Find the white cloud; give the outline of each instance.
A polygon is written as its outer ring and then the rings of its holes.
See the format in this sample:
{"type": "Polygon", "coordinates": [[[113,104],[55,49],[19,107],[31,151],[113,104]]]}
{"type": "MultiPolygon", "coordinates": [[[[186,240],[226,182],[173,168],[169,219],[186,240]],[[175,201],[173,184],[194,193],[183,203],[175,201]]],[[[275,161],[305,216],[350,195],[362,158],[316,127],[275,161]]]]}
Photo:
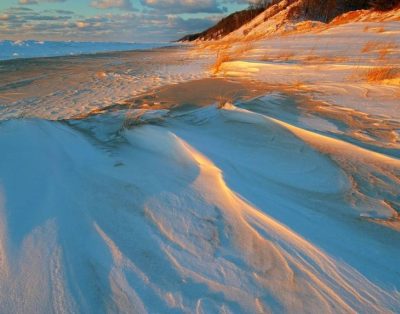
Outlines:
{"type": "Polygon", "coordinates": [[[216,0],[141,0],[141,3],[145,6],[150,7],[156,10],[171,13],[219,13],[223,11],[219,4],[216,0]]]}
{"type": "Polygon", "coordinates": [[[76,24],[77,27],[80,28],[85,28],[89,26],[90,24],[83,21],[77,21],[76,24]]]}
{"type": "Polygon", "coordinates": [[[23,5],[33,5],[44,2],[53,3],[59,3],[67,1],[65,0],[19,0],[18,3],[18,4],[23,5]]]}
{"type": "Polygon", "coordinates": [[[35,0],[19,0],[19,1],[18,3],[22,5],[26,5],[37,4],[39,3],[35,0]]]}
{"type": "Polygon", "coordinates": [[[91,2],[91,6],[96,8],[103,9],[118,8],[122,10],[133,10],[132,4],[131,4],[130,0],[94,0],[91,2]]]}
{"type": "Polygon", "coordinates": [[[10,15],[8,14],[0,14],[0,22],[1,20],[4,21],[8,21],[10,19],[10,15]]]}

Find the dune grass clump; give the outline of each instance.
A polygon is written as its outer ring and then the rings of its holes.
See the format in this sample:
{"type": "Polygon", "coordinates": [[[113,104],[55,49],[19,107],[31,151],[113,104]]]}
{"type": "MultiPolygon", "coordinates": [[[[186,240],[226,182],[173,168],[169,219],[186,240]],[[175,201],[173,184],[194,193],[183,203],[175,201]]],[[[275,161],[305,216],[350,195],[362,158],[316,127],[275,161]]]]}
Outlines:
{"type": "Polygon", "coordinates": [[[244,44],[241,44],[234,48],[231,48],[229,45],[227,48],[221,49],[218,50],[216,60],[212,67],[213,74],[217,74],[221,69],[221,65],[222,67],[223,63],[228,62],[243,56],[245,53],[252,49],[253,49],[253,44],[249,42],[245,42],[244,44]]]}
{"type": "Polygon", "coordinates": [[[387,80],[393,80],[400,79],[400,68],[391,66],[378,66],[380,67],[375,67],[368,70],[365,75],[366,79],[369,83],[373,83],[380,82],[387,80]]]}
{"type": "Polygon", "coordinates": [[[222,50],[221,50],[217,52],[217,55],[216,60],[212,67],[212,70],[214,74],[218,73],[221,69],[222,64],[231,60],[231,58],[227,52],[222,50]]]}
{"type": "Polygon", "coordinates": [[[382,60],[392,53],[397,49],[397,45],[391,42],[380,42],[370,41],[365,44],[361,50],[362,53],[377,53],[380,59],[382,60]]]}

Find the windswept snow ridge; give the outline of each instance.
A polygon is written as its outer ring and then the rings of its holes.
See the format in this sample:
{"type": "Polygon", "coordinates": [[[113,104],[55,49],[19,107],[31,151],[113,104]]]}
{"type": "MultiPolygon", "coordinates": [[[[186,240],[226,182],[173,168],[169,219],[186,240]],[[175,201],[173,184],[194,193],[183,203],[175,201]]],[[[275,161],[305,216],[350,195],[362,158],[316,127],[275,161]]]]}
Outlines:
{"type": "MultiPolygon", "coordinates": [[[[1,313],[50,312],[194,313],[285,312],[379,313],[400,311],[400,301],[394,287],[399,287],[397,231],[368,221],[375,218],[368,208],[370,198],[377,199],[386,192],[376,189],[373,196],[355,188],[351,164],[366,170],[358,173],[357,182],[370,181],[369,166],[382,181],[388,172],[399,175],[399,161],[259,113],[274,106],[265,99],[239,104],[243,109],[227,104],[218,109],[215,105],[194,110],[179,108],[160,112],[159,116],[124,111],[105,113],[67,122],[54,122],[39,120],[11,120],[0,123],[1,163],[1,226],[0,309],[1,313]],[[348,165],[335,157],[343,145],[348,146],[348,165]],[[367,199],[353,201],[348,196],[367,199]],[[138,123],[126,121],[131,117],[138,123]],[[347,241],[337,241],[338,236],[347,241]]],[[[392,213],[383,207],[375,215],[384,222],[392,213]]]]}

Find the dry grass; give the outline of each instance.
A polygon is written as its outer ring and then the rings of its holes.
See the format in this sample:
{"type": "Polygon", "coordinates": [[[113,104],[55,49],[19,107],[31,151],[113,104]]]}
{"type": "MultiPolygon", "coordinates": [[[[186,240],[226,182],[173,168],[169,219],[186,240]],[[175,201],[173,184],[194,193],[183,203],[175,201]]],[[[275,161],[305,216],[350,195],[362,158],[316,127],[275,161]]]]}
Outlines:
{"type": "Polygon", "coordinates": [[[365,77],[368,82],[372,83],[381,82],[387,80],[393,80],[400,79],[400,68],[391,66],[380,66],[378,67],[374,67],[370,69],[365,73],[365,77]]]}
{"type": "Polygon", "coordinates": [[[337,25],[347,24],[354,21],[358,20],[363,13],[362,11],[351,11],[340,15],[332,20],[329,24],[332,26],[332,25],[339,26],[337,25]]]}
{"type": "Polygon", "coordinates": [[[280,54],[276,57],[279,59],[285,61],[287,61],[293,58],[296,55],[292,52],[284,52],[280,54]]]}
{"type": "Polygon", "coordinates": [[[369,32],[382,33],[386,32],[386,29],[383,27],[373,27],[368,25],[366,26],[365,26],[363,31],[365,32],[369,32]]]}
{"type": "Polygon", "coordinates": [[[320,64],[331,63],[339,63],[344,62],[348,60],[348,58],[344,57],[323,56],[315,55],[309,55],[305,57],[304,56],[303,62],[306,63],[310,63],[314,64],[316,63],[320,64]]]}
{"type": "Polygon", "coordinates": [[[236,52],[239,53],[241,49],[246,51],[251,49],[254,44],[255,39],[248,37],[237,37],[229,36],[216,41],[206,41],[198,43],[197,48],[203,50],[203,49],[217,52],[230,50],[232,47],[236,46],[236,52]]]}
{"type": "Polygon", "coordinates": [[[299,79],[296,79],[295,82],[294,81],[291,85],[291,88],[295,90],[303,90],[306,86],[306,82],[299,79]]]}
{"type": "Polygon", "coordinates": [[[246,42],[252,42],[260,40],[266,38],[267,36],[266,34],[262,33],[259,32],[259,33],[252,32],[241,39],[241,41],[246,42]]]}
{"type": "Polygon", "coordinates": [[[260,60],[269,62],[276,61],[288,61],[290,60],[302,62],[304,64],[317,64],[338,63],[342,63],[348,61],[348,57],[334,56],[325,56],[321,55],[311,54],[305,56],[297,55],[293,52],[287,51],[289,52],[283,52],[279,54],[267,55],[263,56],[260,60]]]}
{"type": "Polygon", "coordinates": [[[237,45],[237,46],[232,48],[232,47],[228,45],[219,49],[218,48],[216,60],[212,67],[212,70],[214,74],[218,73],[221,69],[221,66],[226,62],[231,61],[243,56],[245,53],[254,48],[254,45],[250,42],[245,42],[245,43],[237,45]]]}
{"type": "Polygon", "coordinates": [[[386,56],[390,54],[396,49],[397,49],[397,45],[391,42],[384,42],[368,41],[363,47],[361,51],[363,53],[376,53],[380,56],[379,57],[382,61],[386,56]]]}
{"type": "Polygon", "coordinates": [[[284,61],[288,61],[294,59],[295,55],[293,52],[280,52],[282,53],[271,55],[266,55],[264,56],[259,60],[264,61],[277,61],[275,60],[284,61]]]}
{"type": "Polygon", "coordinates": [[[200,42],[198,43],[197,48],[201,50],[206,50],[213,51],[217,52],[221,50],[226,50],[230,48],[232,43],[230,43],[227,41],[219,40],[221,41],[208,41],[200,42]]]}
{"type": "Polygon", "coordinates": [[[372,41],[368,41],[363,47],[361,50],[362,53],[368,53],[376,50],[382,43],[380,42],[372,41]]]}
{"type": "Polygon", "coordinates": [[[218,73],[221,69],[222,64],[231,60],[231,58],[227,52],[228,51],[221,50],[217,52],[217,55],[216,60],[212,67],[212,70],[214,74],[218,73]]]}
{"type": "Polygon", "coordinates": [[[392,49],[387,48],[383,48],[378,51],[379,59],[381,60],[385,59],[388,54],[390,54],[391,50],[392,49]]]}
{"type": "Polygon", "coordinates": [[[363,47],[361,50],[362,53],[375,52],[379,50],[385,49],[388,50],[392,49],[392,50],[397,48],[397,45],[391,42],[373,41],[368,41],[363,47]]]}

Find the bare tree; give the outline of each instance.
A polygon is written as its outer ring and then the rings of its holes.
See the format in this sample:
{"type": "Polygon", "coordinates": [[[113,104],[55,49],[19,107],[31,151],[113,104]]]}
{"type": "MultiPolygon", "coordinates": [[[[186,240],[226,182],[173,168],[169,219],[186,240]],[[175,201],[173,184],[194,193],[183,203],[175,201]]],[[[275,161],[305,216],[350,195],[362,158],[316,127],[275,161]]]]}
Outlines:
{"type": "Polygon", "coordinates": [[[370,3],[371,6],[375,9],[384,11],[393,9],[398,6],[400,6],[400,0],[371,0],[370,3]]]}
{"type": "Polygon", "coordinates": [[[248,6],[250,10],[256,10],[263,9],[267,8],[271,1],[269,0],[257,0],[253,1],[249,0],[248,2],[248,6]]]}

